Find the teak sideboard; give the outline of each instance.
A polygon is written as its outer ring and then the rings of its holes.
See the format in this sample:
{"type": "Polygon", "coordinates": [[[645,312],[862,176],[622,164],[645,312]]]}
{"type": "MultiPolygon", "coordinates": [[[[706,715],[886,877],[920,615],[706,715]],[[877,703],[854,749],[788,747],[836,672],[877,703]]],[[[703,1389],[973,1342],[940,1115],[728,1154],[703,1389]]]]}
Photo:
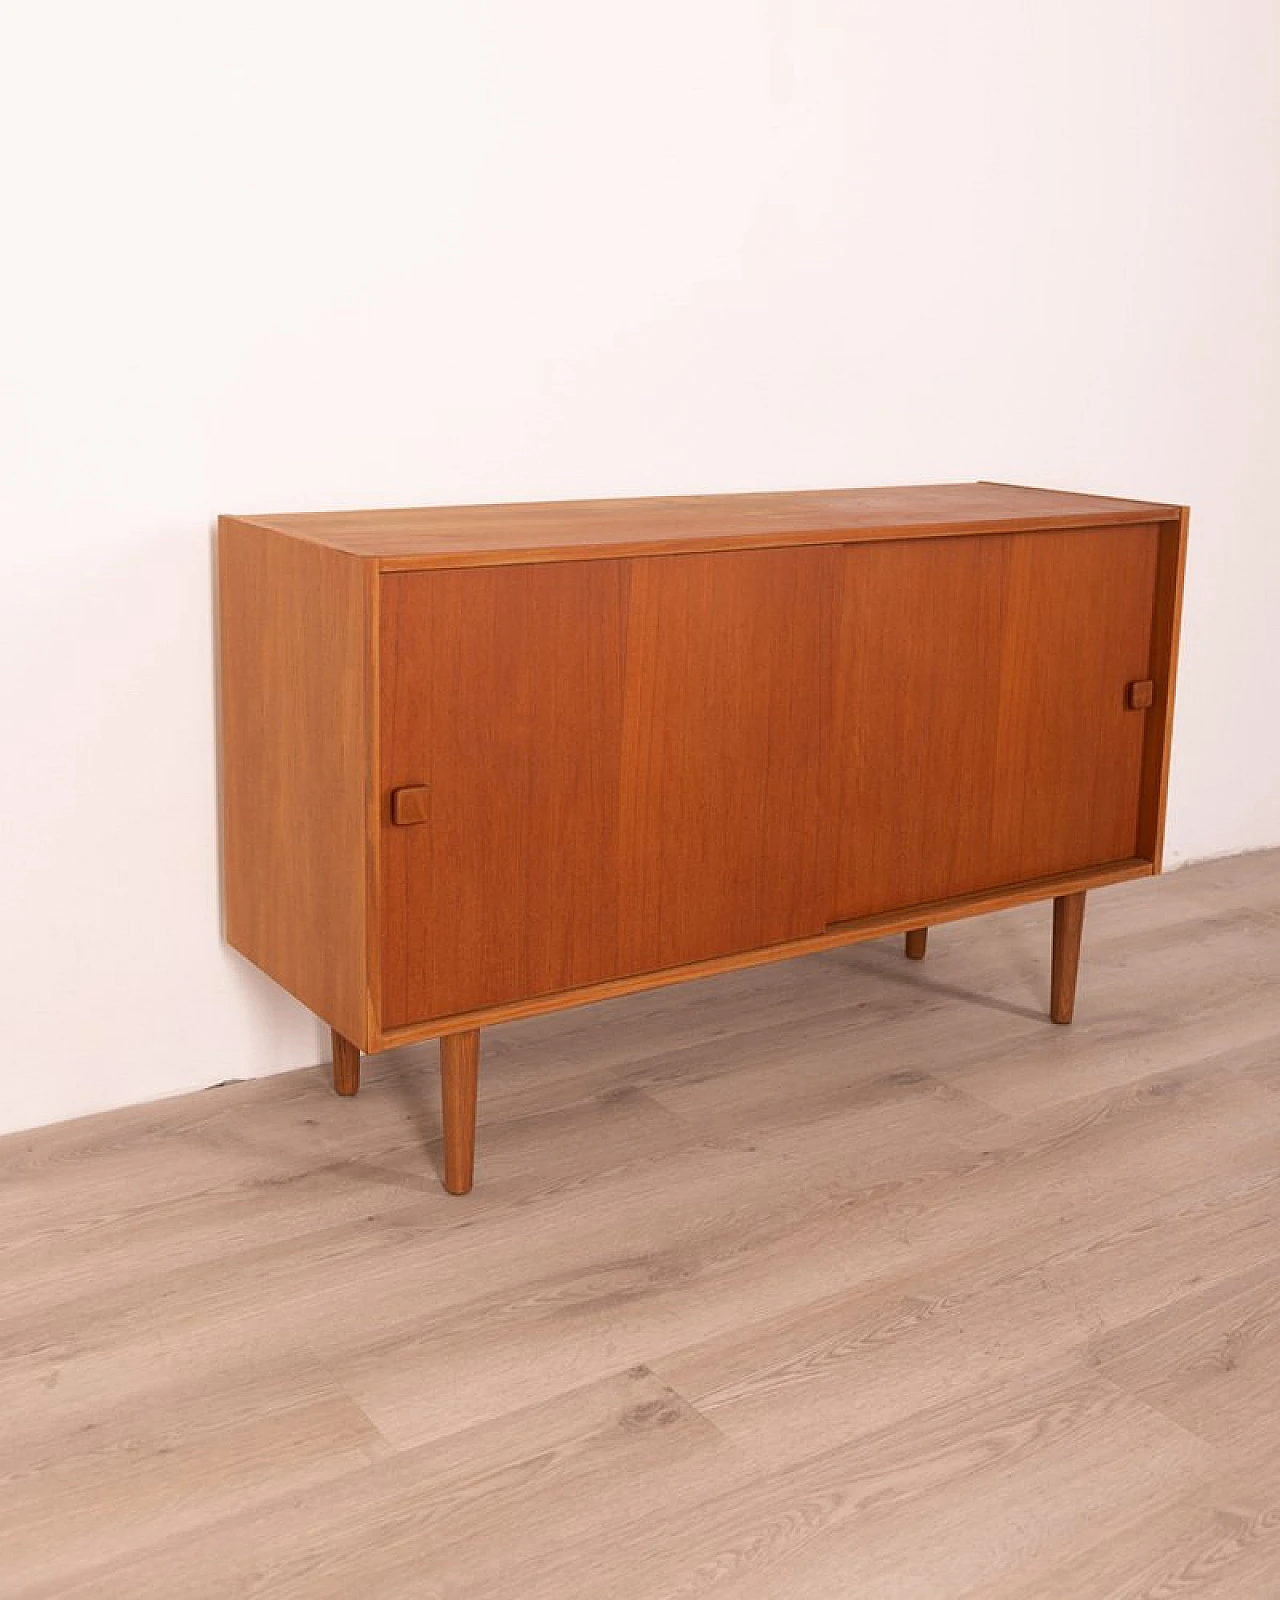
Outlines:
{"type": "Polygon", "coordinates": [[[218,543],[225,922],[228,941],[332,1027],[335,1088],[355,1093],[361,1053],[440,1036],[446,1189],[462,1194],[472,1183],[479,1029],[490,1023],[900,931],[918,959],[930,925],[1038,898],[1054,900],[1050,1015],[1070,1021],[1086,890],[1160,871],[1187,515],[1186,507],[984,483],[903,488],[220,518],[218,543]]]}

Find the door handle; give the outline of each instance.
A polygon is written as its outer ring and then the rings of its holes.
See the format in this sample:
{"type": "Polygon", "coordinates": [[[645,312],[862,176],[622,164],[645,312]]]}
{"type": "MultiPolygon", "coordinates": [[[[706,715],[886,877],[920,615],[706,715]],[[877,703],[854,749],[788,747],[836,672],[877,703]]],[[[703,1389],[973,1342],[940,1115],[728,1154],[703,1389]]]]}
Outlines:
{"type": "Polygon", "coordinates": [[[425,785],[398,788],[391,793],[391,820],[394,825],[404,826],[428,822],[430,818],[430,787],[425,785]]]}

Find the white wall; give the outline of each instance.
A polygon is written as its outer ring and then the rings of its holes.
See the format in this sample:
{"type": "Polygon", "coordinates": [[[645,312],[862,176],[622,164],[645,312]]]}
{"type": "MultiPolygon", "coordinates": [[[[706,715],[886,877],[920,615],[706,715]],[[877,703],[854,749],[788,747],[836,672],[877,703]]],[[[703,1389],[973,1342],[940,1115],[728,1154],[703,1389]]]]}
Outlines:
{"type": "Polygon", "coordinates": [[[1280,422],[1280,20],[1272,0],[1080,0],[1045,7],[1020,0],[644,0],[420,0],[340,4],[7,1],[0,14],[0,917],[6,1069],[0,1079],[0,1129],[323,1059],[328,1042],[313,1020],[219,943],[211,654],[211,520],[217,512],[993,477],[1191,502],[1194,513],[1169,839],[1172,860],[1280,843],[1280,655],[1274,644],[1280,558],[1271,487],[1280,422]]]}

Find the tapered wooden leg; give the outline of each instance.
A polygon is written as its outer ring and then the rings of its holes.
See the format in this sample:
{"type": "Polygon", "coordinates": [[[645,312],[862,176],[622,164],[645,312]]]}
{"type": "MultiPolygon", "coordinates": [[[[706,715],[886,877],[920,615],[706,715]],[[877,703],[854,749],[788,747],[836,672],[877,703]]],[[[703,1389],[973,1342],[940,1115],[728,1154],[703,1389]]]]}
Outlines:
{"type": "Polygon", "coordinates": [[[1083,891],[1054,898],[1053,914],[1052,968],[1050,1016],[1055,1023],[1069,1024],[1073,1017],[1086,895],[1083,891]]]}
{"type": "Polygon", "coordinates": [[[331,1035],[332,1041],[333,1080],[336,1093],[342,1096],[353,1096],[358,1092],[360,1077],[360,1052],[358,1047],[334,1030],[331,1035]]]}
{"type": "Polygon", "coordinates": [[[444,1149],[444,1187],[451,1194],[459,1195],[469,1192],[473,1183],[480,1030],[443,1036],[440,1041],[440,1056],[444,1149]]]}
{"type": "Polygon", "coordinates": [[[914,960],[920,960],[925,958],[928,933],[928,927],[908,930],[905,935],[905,953],[907,958],[914,960]]]}

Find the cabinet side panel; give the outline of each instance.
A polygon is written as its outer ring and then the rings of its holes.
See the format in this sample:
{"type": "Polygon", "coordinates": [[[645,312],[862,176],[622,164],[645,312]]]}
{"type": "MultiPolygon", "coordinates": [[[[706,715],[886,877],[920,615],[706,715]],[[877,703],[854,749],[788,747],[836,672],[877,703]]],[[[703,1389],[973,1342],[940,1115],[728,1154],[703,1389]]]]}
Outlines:
{"type": "Polygon", "coordinates": [[[1165,819],[1189,513],[1184,507],[1179,520],[1160,527],[1149,676],[1154,684],[1153,702],[1147,718],[1138,837],[1138,855],[1151,859],[1157,872],[1162,868],[1165,819]]]}
{"type": "Polygon", "coordinates": [[[366,658],[370,646],[363,561],[224,517],[218,534],[221,760],[225,929],[228,942],[343,1035],[363,1047],[369,1043],[366,944],[367,759],[366,658]]]}

